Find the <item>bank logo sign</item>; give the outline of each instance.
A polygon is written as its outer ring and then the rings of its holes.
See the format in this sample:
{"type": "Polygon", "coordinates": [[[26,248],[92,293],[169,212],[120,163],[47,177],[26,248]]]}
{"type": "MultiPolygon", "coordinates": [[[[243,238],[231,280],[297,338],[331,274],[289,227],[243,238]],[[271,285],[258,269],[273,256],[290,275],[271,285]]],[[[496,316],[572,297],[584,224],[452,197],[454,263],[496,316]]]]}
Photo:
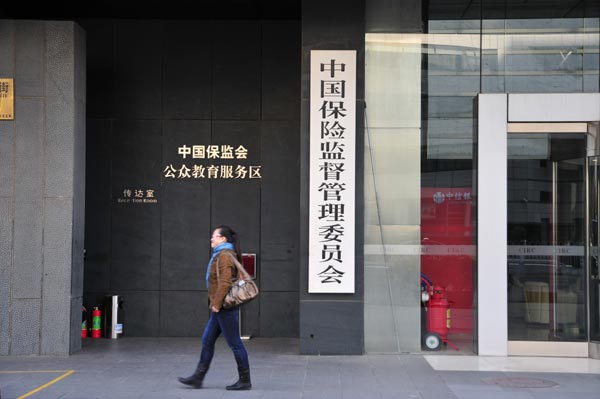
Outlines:
{"type": "Polygon", "coordinates": [[[355,175],[356,153],[356,51],[316,51],[311,51],[310,116],[309,250],[309,293],[355,293],[355,175]]]}

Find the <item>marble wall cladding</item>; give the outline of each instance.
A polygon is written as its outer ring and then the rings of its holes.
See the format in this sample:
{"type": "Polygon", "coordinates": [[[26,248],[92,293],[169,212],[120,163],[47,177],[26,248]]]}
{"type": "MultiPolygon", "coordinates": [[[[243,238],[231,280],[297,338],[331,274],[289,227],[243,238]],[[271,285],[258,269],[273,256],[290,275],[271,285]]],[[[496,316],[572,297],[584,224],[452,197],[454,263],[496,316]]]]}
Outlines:
{"type": "Polygon", "coordinates": [[[12,227],[13,223],[12,206],[12,198],[8,197],[0,197],[0,327],[0,355],[9,355],[10,327],[10,313],[11,295],[10,296],[11,285],[12,247],[12,227]]]}
{"type": "Polygon", "coordinates": [[[43,257],[44,268],[43,273],[42,326],[41,354],[54,354],[69,353],[70,334],[65,333],[65,327],[70,328],[71,306],[71,296],[72,242],[73,206],[71,198],[46,198],[44,205],[44,234],[43,257]]]}
{"type": "Polygon", "coordinates": [[[15,122],[14,165],[15,174],[19,176],[15,181],[15,198],[17,202],[38,200],[42,198],[44,193],[44,183],[45,129],[45,100],[41,97],[32,97],[24,98],[15,96],[15,122]]]}
{"type": "Polygon", "coordinates": [[[74,305],[80,313],[82,304],[73,305],[72,295],[82,297],[81,283],[74,291],[72,284],[74,274],[81,276],[83,268],[83,195],[79,194],[80,212],[74,212],[75,187],[84,187],[84,173],[74,174],[77,159],[79,167],[84,168],[85,150],[83,115],[85,111],[85,73],[75,74],[75,65],[81,64],[85,53],[81,48],[77,52],[75,43],[84,44],[80,37],[84,34],[72,22],[16,21],[1,20],[0,25],[0,75],[15,78],[15,120],[0,123],[0,236],[0,303],[0,353],[6,355],[67,354],[80,346],[80,314],[77,325],[73,325],[71,317],[74,305]],[[79,87],[79,106],[75,106],[75,86],[79,87]],[[78,256],[73,251],[74,241],[79,243],[78,256]],[[74,239],[73,233],[80,231],[78,239],[74,239]],[[75,148],[76,136],[80,138],[79,145],[75,148]]]}
{"type": "Polygon", "coordinates": [[[291,336],[298,335],[298,308],[290,305],[285,308],[291,321],[275,331],[269,325],[278,311],[262,313],[261,308],[269,292],[276,292],[288,302],[298,296],[298,248],[299,110],[298,106],[300,27],[299,21],[121,21],[83,21],[88,41],[88,109],[87,162],[84,303],[94,307],[106,293],[123,295],[127,321],[125,329],[127,336],[197,336],[206,321],[206,289],[204,276],[211,249],[209,243],[212,228],[222,224],[231,225],[240,235],[242,252],[258,254],[257,280],[262,295],[242,310],[242,333],[255,336],[281,334],[291,336]],[[226,165],[260,166],[262,177],[232,179],[201,176],[190,178],[165,177],[165,168],[172,166],[178,170],[185,164],[188,168],[226,165]],[[178,149],[184,146],[242,146],[249,151],[246,159],[182,156],[178,149]],[[120,202],[126,190],[141,190],[145,193],[152,189],[158,203],[140,205],[120,202]]]}
{"type": "Polygon", "coordinates": [[[70,335],[69,349],[69,353],[71,354],[81,350],[82,346],[81,331],[83,317],[82,314],[83,300],[83,296],[76,297],[71,297],[71,307],[70,328],[72,332],[70,335]]]}
{"type": "Polygon", "coordinates": [[[43,210],[43,200],[39,199],[25,202],[14,202],[13,252],[11,294],[12,298],[41,298],[42,293],[43,255],[42,251],[43,247],[43,223],[44,219],[43,210]]]}
{"type": "Polygon", "coordinates": [[[47,54],[45,88],[46,97],[45,106],[46,117],[45,122],[44,154],[45,162],[45,197],[73,197],[74,156],[64,156],[64,154],[74,154],[75,120],[75,54],[73,25],[60,22],[47,22],[46,49],[47,54]]]}
{"type": "MultiPolygon", "coordinates": [[[[3,121],[0,124],[0,197],[12,197],[14,190],[14,121],[3,121]]],[[[6,20],[0,20],[0,77],[5,78],[14,78],[14,61],[15,57],[14,50],[14,21],[6,20]]]]}
{"type": "MultiPolygon", "coordinates": [[[[46,27],[43,21],[24,20],[14,21],[14,30],[15,44],[14,49],[15,68],[14,72],[15,84],[15,97],[40,97],[44,96],[45,78],[45,61],[46,63],[45,47],[46,27]]],[[[17,117],[17,121],[23,119],[17,117]]]]}
{"type": "Polygon", "coordinates": [[[4,20],[0,19],[0,76],[5,77],[14,77],[14,49],[15,29],[14,25],[16,21],[8,20],[4,20]]]}
{"type": "Polygon", "coordinates": [[[40,323],[41,299],[15,299],[13,298],[11,302],[11,315],[10,332],[11,338],[9,355],[31,355],[40,353],[40,323]]]}

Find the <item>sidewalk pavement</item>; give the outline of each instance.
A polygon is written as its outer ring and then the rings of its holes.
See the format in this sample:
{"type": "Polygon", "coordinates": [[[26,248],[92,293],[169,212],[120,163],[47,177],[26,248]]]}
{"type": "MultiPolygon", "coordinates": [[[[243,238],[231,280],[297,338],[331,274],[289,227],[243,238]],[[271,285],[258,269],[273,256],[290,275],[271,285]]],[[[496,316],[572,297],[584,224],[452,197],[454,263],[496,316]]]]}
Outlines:
{"type": "Polygon", "coordinates": [[[201,344],[199,338],[125,338],[115,340],[85,338],[83,350],[69,357],[0,357],[0,390],[2,399],[123,399],[142,398],[146,399],[205,398],[326,399],[398,399],[403,398],[452,399],[600,399],[600,360],[578,359],[588,365],[586,372],[577,372],[565,361],[565,372],[542,372],[551,362],[558,367],[564,362],[560,359],[537,358],[533,364],[540,364],[540,370],[513,372],[506,357],[500,366],[493,366],[494,362],[469,356],[445,355],[372,354],[361,356],[300,356],[298,339],[279,339],[255,338],[245,342],[249,353],[253,390],[238,392],[225,391],[224,387],[236,380],[237,374],[233,356],[221,338],[218,343],[212,367],[207,375],[203,389],[191,389],[179,383],[176,377],[191,375],[197,363],[201,344]]]}

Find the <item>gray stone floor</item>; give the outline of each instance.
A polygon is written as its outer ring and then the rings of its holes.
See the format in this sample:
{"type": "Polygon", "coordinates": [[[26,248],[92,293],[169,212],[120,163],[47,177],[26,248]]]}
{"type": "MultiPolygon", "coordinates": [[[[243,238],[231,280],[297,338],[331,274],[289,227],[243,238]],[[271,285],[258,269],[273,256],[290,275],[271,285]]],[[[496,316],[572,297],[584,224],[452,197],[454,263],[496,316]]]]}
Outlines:
{"type": "Polygon", "coordinates": [[[176,380],[176,376],[186,376],[192,372],[198,359],[200,340],[195,338],[124,338],[117,340],[85,339],[83,351],[69,357],[0,357],[0,389],[3,399],[29,398],[36,399],[119,399],[142,398],[148,399],[203,398],[333,399],[410,398],[444,399],[449,398],[472,399],[526,399],[545,398],[600,399],[600,374],[525,373],[454,371],[434,371],[422,355],[309,356],[298,355],[298,339],[252,339],[246,342],[250,357],[253,391],[229,392],[223,388],[235,380],[236,372],[233,357],[224,342],[220,339],[212,367],[205,380],[205,388],[197,390],[183,386],[176,380]],[[490,382],[495,379],[506,379],[527,386],[545,381],[549,387],[505,387],[490,382]],[[46,387],[44,385],[66,374],[71,369],[73,373],[46,387]]]}

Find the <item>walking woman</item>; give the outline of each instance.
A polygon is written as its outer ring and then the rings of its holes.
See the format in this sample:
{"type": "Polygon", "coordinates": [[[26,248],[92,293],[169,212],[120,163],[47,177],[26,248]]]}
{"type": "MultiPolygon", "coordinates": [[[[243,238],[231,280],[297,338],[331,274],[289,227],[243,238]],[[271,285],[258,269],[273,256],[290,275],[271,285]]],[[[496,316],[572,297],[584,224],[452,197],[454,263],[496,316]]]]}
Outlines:
{"type": "Polygon", "coordinates": [[[208,266],[206,274],[210,312],[210,316],[203,333],[202,340],[202,349],[198,365],[194,373],[186,378],[181,377],[177,379],[182,383],[197,388],[201,388],[205,376],[211,363],[214,353],[215,343],[221,332],[235,357],[239,374],[238,382],[226,387],[227,390],[251,390],[251,386],[248,355],[239,334],[239,308],[226,309],[222,308],[222,303],[230,288],[232,277],[236,276],[237,270],[233,259],[234,255],[241,263],[241,253],[237,235],[229,226],[219,226],[214,230],[210,241],[213,251],[208,266]],[[217,278],[217,268],[219,276],[217,278]]]}

